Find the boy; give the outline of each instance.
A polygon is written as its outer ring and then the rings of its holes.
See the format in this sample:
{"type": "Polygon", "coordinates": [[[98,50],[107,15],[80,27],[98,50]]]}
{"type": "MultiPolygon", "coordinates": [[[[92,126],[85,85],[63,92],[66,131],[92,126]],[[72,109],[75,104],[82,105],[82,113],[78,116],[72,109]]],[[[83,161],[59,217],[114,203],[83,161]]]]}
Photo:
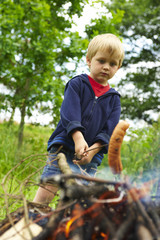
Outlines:
{"type": "MultiPolygon", "coordinates": [[[[81,173],[81,169],[88,174],[92,176],[96,173],[96,169],[101,163],[103,158],[103,154],[107,153],[109,140],[113,130],[119,121],[121,109],[120,102],[120,94],[108,85],[108,80],[112,78],[120,67],[124,57],[124,52],[121,41],[114,34],[102,34],[93,38],[88,47],[86,58],[87,63],[90,71],[89,75],[83,74],[77,76],[73,78],[66,84],[63,102],[61,108],[61,117],[56,129],[51,136],[48,142],[48,151],[56,156],[56,152],[63,144],[62,152],[66,155],[67,161],[73,172],[81,173]],[[74,154],[76,154],[77,159],[74,159],[74,154]]],[[[34,202],[49,203],[53,198],[58,189],[56,187],[46,186],[47,191],[43,188],[39,188],[35,197],[34,202]]],[[[55,160],[52,165],[50,164],[46,165],[42,174],[42,178],[61,173],[55,160]]]]}

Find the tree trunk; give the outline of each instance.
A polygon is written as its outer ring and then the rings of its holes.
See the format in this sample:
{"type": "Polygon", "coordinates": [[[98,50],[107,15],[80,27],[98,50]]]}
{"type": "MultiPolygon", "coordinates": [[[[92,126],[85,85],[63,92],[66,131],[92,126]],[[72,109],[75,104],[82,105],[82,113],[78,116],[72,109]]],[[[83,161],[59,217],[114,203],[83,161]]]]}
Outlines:
{"type": "Polygon", "coordinates": [[[23,141],[23,133],[25,121],[24,122],[26,110],[26,105],[24,101],[22,108],[21,109],[21,120],[18,131],[18,149],[20,149],[22,145],[23,141]]]}
{"type": "Polygon", "coordinates": [[[29,92],[30,80],[29,78],[25,80],[27,81],[26,82],[23,91],[24,89],[24,96],[22,104],[22,107],[20,108],[21,116],[21,121],[19,126],[18,135],[18,149],[20,149],[22,145],[23,141],[23,132],[25,123],[25,119],[26,111],[27,103],[29,92]]]}
{"type": "Polygon", "coordinates": [[[8,123],[9,126],[13,124],[13,120],[15,112],[15,107],[16,106],[12,107],[12,111],[11,116],[8,123]]]}

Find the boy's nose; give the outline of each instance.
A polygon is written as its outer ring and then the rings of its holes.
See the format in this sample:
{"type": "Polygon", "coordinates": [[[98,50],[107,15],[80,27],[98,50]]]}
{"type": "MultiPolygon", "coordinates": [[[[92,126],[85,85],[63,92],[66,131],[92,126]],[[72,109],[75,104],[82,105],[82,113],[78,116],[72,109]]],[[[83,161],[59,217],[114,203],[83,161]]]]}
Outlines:
{"type": "Polygon", "coordinates": [[[104,65],[104,69],[109,69],[109,63],[105,63],[104,65]]]}

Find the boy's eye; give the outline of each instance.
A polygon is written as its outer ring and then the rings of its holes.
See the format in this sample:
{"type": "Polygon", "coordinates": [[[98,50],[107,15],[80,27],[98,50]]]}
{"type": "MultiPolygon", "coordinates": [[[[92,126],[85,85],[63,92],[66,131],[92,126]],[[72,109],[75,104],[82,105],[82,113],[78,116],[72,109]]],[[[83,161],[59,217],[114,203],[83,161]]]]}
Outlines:
{"type": "Polygon", "coordinates": [[[110,65],[111,66],[115,66],[117,64],[115,62],[111,62],[110,65]]]}
{"type": "Polygon", "coordinates": [[[99,59],[99,61],[98,59],[99,63],[104,64],[105,62],[105,60],[99,59]]]}

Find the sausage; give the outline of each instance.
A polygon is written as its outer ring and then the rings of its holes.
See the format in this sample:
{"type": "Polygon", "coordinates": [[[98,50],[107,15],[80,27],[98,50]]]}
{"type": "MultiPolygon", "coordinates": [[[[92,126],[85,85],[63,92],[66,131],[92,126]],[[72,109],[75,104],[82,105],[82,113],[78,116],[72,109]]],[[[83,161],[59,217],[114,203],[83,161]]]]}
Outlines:
{"type": "Polygon", "coordinates": [[[115,129],[114,129],[109,142],[108,155],[108,162],[110,167],[113,174],[120,174],[123,169],[122,163],[121,160],[121,147],[126,131],[129,127],[129,122],[128,124],[125,120],[121,121],[116,125],[115,129]]]}

